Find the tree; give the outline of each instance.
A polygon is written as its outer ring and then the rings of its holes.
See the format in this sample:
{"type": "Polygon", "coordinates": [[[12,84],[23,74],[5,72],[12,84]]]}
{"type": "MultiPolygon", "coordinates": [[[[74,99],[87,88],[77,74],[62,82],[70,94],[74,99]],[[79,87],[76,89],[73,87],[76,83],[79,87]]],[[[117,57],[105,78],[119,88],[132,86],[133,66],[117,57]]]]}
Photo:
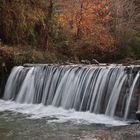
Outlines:
{"type": "Polygon", "coordinates": [[[44,5],[43,1],[41,2],[36,1],[38,0],[31,1],[33,0],[26,0],[22,1],[16,0],[4,0],[0,1],[0,37],[2,40],[4,42],[12,44],[35,44],[38,39],[40,38],[41,32],[41,28],[43,28],[45,16],[45,12],[43,10],[43,5],[44,5]],[[38,26],[39,24],[40,28],[39,30],[38,26]]]}
{"type": "MultiPolygon", "coordinates": [[[[139,10],[139,2],[136,0],[110,0],[109,6],[112,12],[112,18],[113,16],[111,27],[113,33],[115,37],[116,42],[116,46],[120,52],[119,52],[122,56],[123,57],[130,57],[135,55],[134,48],[132,44],[134,44],[134,43],[131,42],[135,42],[135,44],[139,44],[138,43],[137,40],[139,40],[138,37],[140,27],[139,26],[140,11],[139,10]]],[[[136,49],[136,46],[135,47],[136,49]]]]}
{"type": "Polygon", "coordinates": [[[114,42],[114,41],[108,30],[107,25],[109,21],[110,23],[111,17],[108,9],[107,0],[99,0],[101,1],[95,0],[76,0],[78,1],[71,0],[67,1],[65,1],[65,8],[61,14],[61,15],[60,19],[61,23],[65,29],[67,28],[73,35],[77,39],[79,40],[80,39],[87,41],[87,40],[91,42],[93,47],[92,46],[91,50],[95,50],[93,48],[99,49],[103,50],[103,51],[107,49],[108,50],[110,49],[114,42]]]}
{"type": "Polygon", "coordinates": [[[135,30],[137,25],[137,22],[136,21],[138,17],[138,13],[139,13],[137,10],[137,5],[135,3],[136,0],[111,0],[110,3],[110,7],[112,11],[113,18],[112,22],[113,20],[113,25],[114,31],[117,36],[117,34],[121,35],[119,34],[124,34],[126,32],[130,32],[135,30]]]}
{"type": "Polygon", "coordinates": [[[49,38],[51,35],[51,30],[50,32],[51,25],[52,17],[54,6],[54,0],[49,0],[47,10],[47,16],[45,24],[45,36],[44,40],[45,38],[44,42],[45,40],[44,45],[44,49],[48,49],[49,42],[49,38]]]}

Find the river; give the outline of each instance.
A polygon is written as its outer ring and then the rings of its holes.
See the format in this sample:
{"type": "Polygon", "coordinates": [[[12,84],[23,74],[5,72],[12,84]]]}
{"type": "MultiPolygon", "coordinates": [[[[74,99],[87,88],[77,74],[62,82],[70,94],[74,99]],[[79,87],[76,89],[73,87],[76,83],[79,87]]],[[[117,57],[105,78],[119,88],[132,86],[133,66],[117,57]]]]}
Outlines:
{"type": "Polygon", "coordinates": [[[113,119],[100,115],[91,114],[87,112],[77,112],[73,110],[70,111],[64,110],[61,108],[46,107],[41,105],[36,105],[18,104],[13,102],[0,100],[0,139],[3,140],[139,140],[140,132],[140,126],[138,123],[131,125],[128,123],[113,119]]]}

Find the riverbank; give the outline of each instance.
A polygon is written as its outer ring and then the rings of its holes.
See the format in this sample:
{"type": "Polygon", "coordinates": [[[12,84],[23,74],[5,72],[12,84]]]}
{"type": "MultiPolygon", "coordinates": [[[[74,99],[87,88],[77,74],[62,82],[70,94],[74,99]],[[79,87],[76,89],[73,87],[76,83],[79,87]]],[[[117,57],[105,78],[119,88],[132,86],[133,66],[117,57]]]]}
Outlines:
{"type": "Polygon", "coordinates": [[[137,60],[133,58],[128,58],[128,57],[121,60],[120,59],[113,61],[115,60],[105,60],[102,62],[100,62],[98,59],[96,63],[96,58],[93,58],[94,61],[90,60],[82,60],[76,57],[69,57],[58,53],[53,50],[54,51],[47,51],[35,49],[31,49],[30,46],[12,46],[4,45],[0,44],[0,72],[3,71],[10,71],[13,66],[18,65],[22,65],[26,63],[30,63],[34,64],[35,63],[46,64],[50,63],[61,64],[81,64],[79,63],[86,64],[95,64],[93,63],[97,64],[98,62],[99,61],[99,63],[113,63],[119,64],[120,63],[126,65],[140,65],[140,60],[137,60]]]}
{"type": "Polygon", "coordinates": [[[45,52],[41,50],[31,49],[30,46],[24,47],[26,46],[14,46],[0,45],[0,60],[1,66],[5,66],[9,68],[14,66],[17,65],[23,65],[25,63],[55,63],[57,60],[59,63],[59,59],[57,59],[57,57],[54,53],[50,52],[45,52]]]}

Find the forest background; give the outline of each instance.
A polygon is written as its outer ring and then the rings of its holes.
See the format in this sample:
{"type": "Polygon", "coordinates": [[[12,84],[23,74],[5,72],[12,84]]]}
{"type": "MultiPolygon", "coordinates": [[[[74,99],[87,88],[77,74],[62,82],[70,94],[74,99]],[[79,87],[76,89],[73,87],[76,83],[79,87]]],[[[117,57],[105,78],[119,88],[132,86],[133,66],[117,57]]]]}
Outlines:
{"type": "Polygon", "coordinates": [[[96,59],[100,62],[110,63],[133,62],[139,61],[140,57],[140,0],[71,0],[0,0],[0,61],[1,65],[20,65],[26,63],[81,63],[82,60],[87,60],[92,61],[92,59],[96,59]]]}

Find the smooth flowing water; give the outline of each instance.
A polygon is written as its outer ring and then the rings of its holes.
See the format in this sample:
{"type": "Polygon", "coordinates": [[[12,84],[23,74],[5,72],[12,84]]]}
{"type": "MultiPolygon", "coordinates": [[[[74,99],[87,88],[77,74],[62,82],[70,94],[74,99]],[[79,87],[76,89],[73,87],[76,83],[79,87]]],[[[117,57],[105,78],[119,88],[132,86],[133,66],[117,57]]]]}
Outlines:
{"type": "MultiPolygon", "coordinates": [[[[135,111],[137,110],[137,107],[132,104],[133,108],[131,105],[132,95],[138,95],[133,91],[138,87],[139,83],[139,71],[133,72],[133,66],[127,67],[119,65],[119,66],[114,65],[101,67],[93,66],[83,66],[77,65],[73,66],[69,65],[66,66],[62,65],[35,65],[37,66],[21,67],[23,66],[14,67],[8,80],[6,86],[3,98],[5,100],[10,100],[14,101],[18,103],[37,104],[42,104],[46,106],[62,107],[62,108],[67,110],[72,109],[79,111],[89,112],[97,114],[104,114],[113,117],[118,116],[123,118],[123,116],[125,120],[131,115],[131,108],[135,111]]],[[[138,100],[135,100],[135,105],[136,103],[138,107],[138,100]]]]}
{"type": "MultiPolygon", "coordinates": [[[[22,66],[14,67],[10,75],[6,85],[4,95],[0,101],[0,135],[3,139],[11,139],[9,138],[18,139],[55,139],[53,140],[62,139],[78,140],[85,139],[96,139],[99,137],[95,134],[101,131],[101,138],[103,130],[105,134],[110,132],[110,127],[115,126],[124,126],[129,124],[131,120],[135,121],[135,112],[137,111],[139,104],[140,79],[139,68],[135,66],[130,66],[128,67],[120,65],[100,66],[65,65],[29,65],[25,67],[22,66]]],[[[106,138],[112,138],[109,133],[106,138]]]]}

